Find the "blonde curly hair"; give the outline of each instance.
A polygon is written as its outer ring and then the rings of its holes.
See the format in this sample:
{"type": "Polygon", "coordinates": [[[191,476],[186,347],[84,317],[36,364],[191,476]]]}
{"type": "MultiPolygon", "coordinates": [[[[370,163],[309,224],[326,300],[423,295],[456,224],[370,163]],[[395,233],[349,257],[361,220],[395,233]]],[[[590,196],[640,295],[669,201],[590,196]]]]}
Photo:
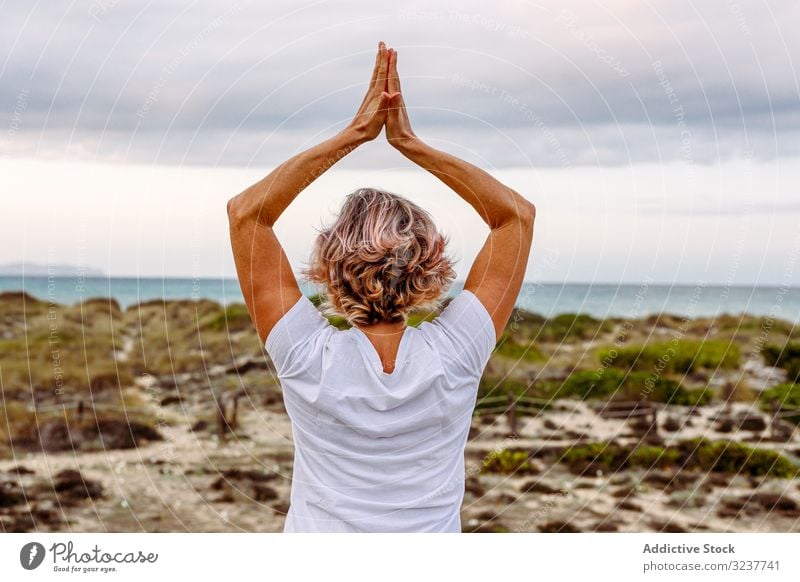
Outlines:
{"type": "Polygon", "coordinates": [[[373,188],[362,188],[348,195],[338,216],[332,225],[320,231],[315,242],[304,274],[309,281],[323,286],[326,298],[322,305],[324,313],[344,316],[351,325],[404,321],[411,310],[425,308],[433,309],[440,307],[443,293],[447,291],[455,278],[452,262],[445,252],[448,239],[438,231],[429,213],[410,201],[396,194],[373,188]]]}

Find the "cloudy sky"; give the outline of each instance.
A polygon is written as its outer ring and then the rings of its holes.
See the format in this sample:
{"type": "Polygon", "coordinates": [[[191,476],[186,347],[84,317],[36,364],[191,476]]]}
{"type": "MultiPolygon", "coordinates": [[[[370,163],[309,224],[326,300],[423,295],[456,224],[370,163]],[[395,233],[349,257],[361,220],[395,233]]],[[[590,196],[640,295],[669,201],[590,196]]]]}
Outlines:
{"type": "MultiPolygon", "coordinates": [[[[403,88],[418,135],[489,170],[535,202],[540,213],[528,279],[555,281],[656,281],[799,284],[800,83],[798,79],[800,3],[792,1],[539,1],[403,3],[347,2],[136,2],[125,0],[12,2],[0,7],[0,262],[32,261],[83,264],[118,275],[220,276],[234,273],[226,238],[225,201],[289,156],[336,132],[348,122],[362,98],[379,38],[398,49],[403,88]]],[[[347,191],[363,185],[382,186],[404,194],[430,209],[450,236],[462,277],[487,232],[463,202],[379,140],[358,150],[311,187],[284,216],[278,228],[293,264],[301,265],[320,222],[329,220],[347,191]]]]}

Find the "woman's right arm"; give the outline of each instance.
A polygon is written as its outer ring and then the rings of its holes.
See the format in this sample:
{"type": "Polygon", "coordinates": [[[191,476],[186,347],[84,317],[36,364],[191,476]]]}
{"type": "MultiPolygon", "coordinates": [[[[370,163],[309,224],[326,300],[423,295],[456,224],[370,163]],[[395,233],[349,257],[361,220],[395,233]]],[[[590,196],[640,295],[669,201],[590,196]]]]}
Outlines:
{"type": "Polygon", "coordinates": [[[412,131],[403,99],[396,67],[397,53],[392,50],[389,56],[389,70],[388,89],[390,103],[386,126],[387,139],[399,151],[416,164],[432,173],[473,207],[490,228],[490,232],[469,273],[464,288],[475,294],[492,317],[497,339],[501,335],[514,309],[523,280],[532,243],[535,213],[535,206],[519,194],[479,168],[454,156],[425,144],[412,131]]]}

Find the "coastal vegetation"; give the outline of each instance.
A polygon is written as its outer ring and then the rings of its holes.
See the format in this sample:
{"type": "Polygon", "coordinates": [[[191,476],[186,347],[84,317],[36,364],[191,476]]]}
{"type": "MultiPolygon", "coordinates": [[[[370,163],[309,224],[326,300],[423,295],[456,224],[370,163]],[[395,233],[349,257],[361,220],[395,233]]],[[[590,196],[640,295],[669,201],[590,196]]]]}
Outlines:
{"type": "MultiPolygon", "coordinates": [[[[693,531],[693,507],[708,506],[704,523],[719,531],[783,530],[800,520],[800,504],[796,490],[800,457],[799,331],[790,322],[743,315],[688,319],[667,314],[628,319],[565,314],[550,318],[518,309],[498,342],[481,377],[467,449],[464,531],[693,531]],[[792,480],[790,493],[777,494],[768,487],[780,480],[792,480]],[[670,495],[646,498],[651,486],[663,487],[670,495]],[[659,518],[641,522],[644,504],[659,518]],[[605,517],[587,507],[607,507],[605,517]]],[[[0,301],[0,521],[5,531],[32,531],[47,523],[62,529],[62,511],[82,513],[85,520],[75,531],[98,529],[98,518],[122,531],[143,526],[158,532],[182,529],[207,507],[206,521],[193,527],[213,531],[240,527],[278,531],[287,510],[292,461],[291,432],[277,377],[244,305],[189,300],[145,301],[122,309],[115,301],[95,299],[72,305],[55,304],[20,293],[2,293],[0,301]],[[149,504],[168,503],[148,516],[143,504],[135,513],[124,508],[144,490],[154,487],[149,504]],[[109,461],[106,470],[96,464],[84,475],[83,458],[96,452],[109,461]],[[182,513],[171,494],[178,482],[187,484],[178,501],[188,500],[182,513]],[[223,513],[231,521],[213,522],[223,513]],[[116,492],[130,487],[121,500],[116,492]]],[[[412,313],[411,326],[435,319],[437,312],[412,313]]],[[[343,318],[328,317],[340,330],[350,327],[343,318]]]]}
{"type": "MultiPolygon", "coordinates": [[[[550,460],[564,464],[577,474],[604,472],[614,473],[631,469],[661,469],[677,471],[697,471],[793,479],[800,477],[800,465],[779,452],[770,449],[750,446],[739,442],[726,440],[713,440],[698,437],[667,446],[640,444],[623,445],[612,442],[598,442],[577,444],[561,449],[547,451],[546,455],[550,460]]],[[[531,458],[528,452],[518,449],[506,449],[492,452],[485,460],[482,468],[484,472],[501,474],[528,473],[531,468],[531,458]]]]}

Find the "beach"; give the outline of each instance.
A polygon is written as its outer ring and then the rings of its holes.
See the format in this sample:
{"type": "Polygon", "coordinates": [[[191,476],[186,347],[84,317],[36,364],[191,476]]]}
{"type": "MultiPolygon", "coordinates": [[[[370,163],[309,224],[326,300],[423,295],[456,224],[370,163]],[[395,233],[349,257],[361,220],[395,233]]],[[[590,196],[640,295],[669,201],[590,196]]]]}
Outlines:
{"type": "MultiPolygon", "coordinates": [[[[466,454],[461,528],[466,532],[687,531],[728,532],[800,531],[800,394],[797,383],[800,330],[791,321],[769,315],[653,314],[626,294],[628,308],[639,317],[595,316],[585,313],[547,315],[516,309],[483,374],[466,454]]],[[[243,304],[233,301],[153,298],[123,305],[107,297],[60,303],[13,290],[0,294],[0,376],[3,394],[0,435],[0,522],[4,531],[281,531],[288,507],[293,455],[290,426],[273,366],[258,340],[243,304]]],[[[415,326],[437,313],[416,313],[408,323],[415,326]]],[[[330,323],[345,329],[346,323],[336,317],[330,323]]]]}

